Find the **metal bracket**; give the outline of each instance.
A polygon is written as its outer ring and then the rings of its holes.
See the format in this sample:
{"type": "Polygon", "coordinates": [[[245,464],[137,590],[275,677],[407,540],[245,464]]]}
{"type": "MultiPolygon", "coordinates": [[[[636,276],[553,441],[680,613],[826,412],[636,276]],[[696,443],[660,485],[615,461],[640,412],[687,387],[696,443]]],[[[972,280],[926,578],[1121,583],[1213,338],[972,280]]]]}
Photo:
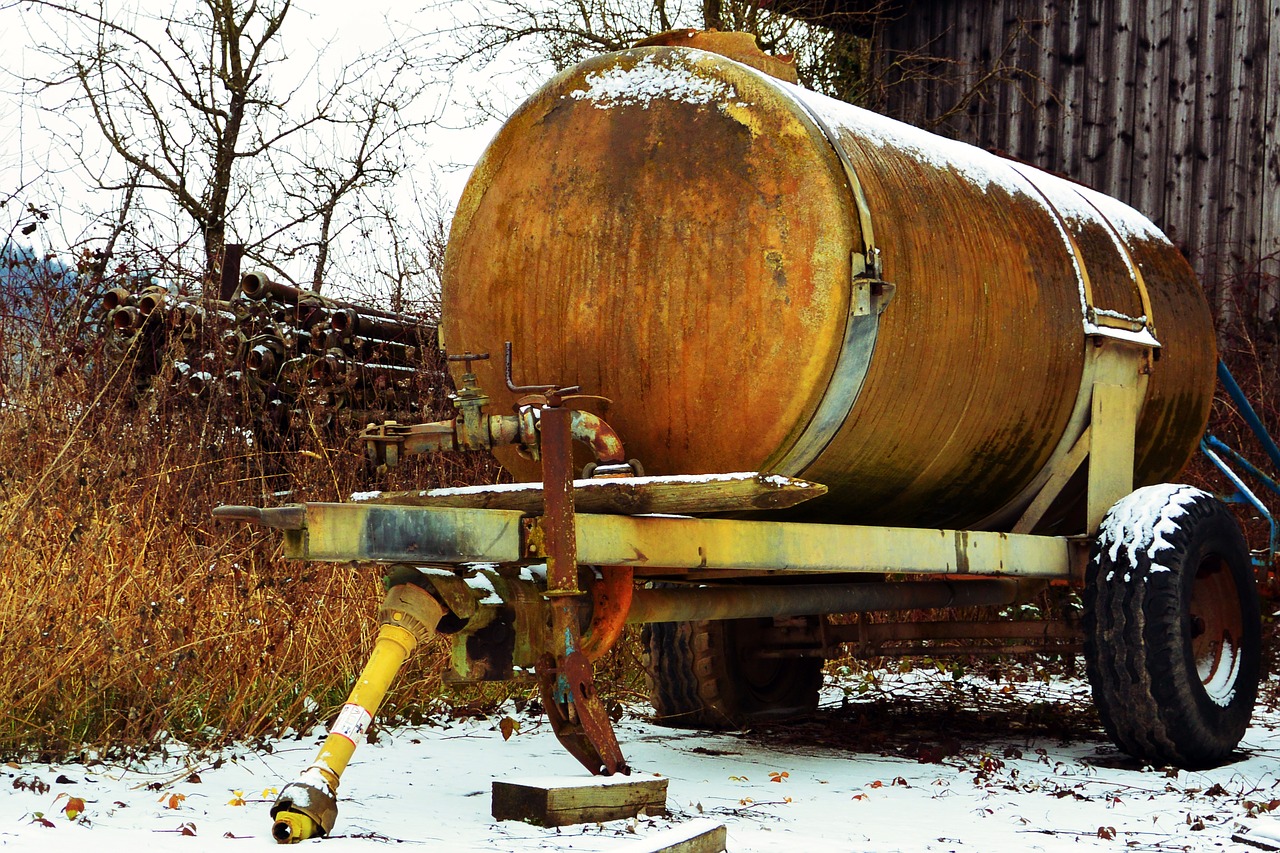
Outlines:
{"type": "Polygon", "coordinates": [[[896,285],[878,279],[855,277],[852,282],[850,305],[850,315],[857,317],[877,315],[882,313],[892,299],[896,289],[896,285]]]}
{"type": "Polygon", "coordinates": [[[1152,357],[1152,349],[1141,342],[1104,334],[1090,336],[1091,381],[1089,403],[1089,422],[1068,451],[1053,463],[1050,475],[1011,530],[1015,533],[1031,533],[1081,465],[1088,459],[1085,533],[1095,534],[1106,513],[1115,503],[1133,491],[1137,421],[1145,398],[1152,357]]]}

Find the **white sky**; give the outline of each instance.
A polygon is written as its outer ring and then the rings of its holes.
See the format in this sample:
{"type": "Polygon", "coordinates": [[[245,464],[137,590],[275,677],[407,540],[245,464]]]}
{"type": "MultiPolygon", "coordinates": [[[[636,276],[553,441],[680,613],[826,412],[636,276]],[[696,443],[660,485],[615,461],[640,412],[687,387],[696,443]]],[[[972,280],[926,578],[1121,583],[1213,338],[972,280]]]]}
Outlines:
{"type": "MultiPolygon", "coordinates": [[[[19,218],[22,204],[31,199],[41,204],[55,199],[63,204],[65,223],[60,231],[51,223],[30,236],[17,238],[39,250],[64,253],[85,227],[86,218],[65,215],[65,211],[99,210],[115,201],[86,192],[84,176],[73,169],[53,130],[67,130],[66,118],[41,110],[37,95],[21,93],[20,79],[46,70],[49,61],[30,43],[25,29],[20,4],[0,2],[0,33],[6,34],[5,49],[0,55],[0,201],[48,168],[59,174],[54,183],[47,182],[0,210],[0,226],[7,236],[19,218]]],[[[302,73],[309,67],[317,50],[325,49],[325,68],[331,71],[364,52],[371,51],[397,37],[446,29],[456,16],[473,19],[484,14],[480,2],[440,2],[427,7],[390,0],[295,0],[282,31],[289,62],[273,67],[273,74],[302,73]]],[[[500,124],[492,119],[476,126],[476,100],[495,104],[505,113],[518,104],[530,82],[542,75],[514,72],[509,58],[503,66],[472,70],[450,81],[440,80],[416,106],[421,114],[439,114],[440,122],[426,134],[427,143],[410,178],[422,189],[436,180],[451,209],[461,192],[469,171],[500,124]]],[[[171,13],[173,0],[142,0],[141,7],[155,14],[171,13]]],[[[437,40],[437,46],[426,49],[436,53],[451,49],[437,40]]],[[[136,5],[108,1],[109,8],[136,5]]]]}

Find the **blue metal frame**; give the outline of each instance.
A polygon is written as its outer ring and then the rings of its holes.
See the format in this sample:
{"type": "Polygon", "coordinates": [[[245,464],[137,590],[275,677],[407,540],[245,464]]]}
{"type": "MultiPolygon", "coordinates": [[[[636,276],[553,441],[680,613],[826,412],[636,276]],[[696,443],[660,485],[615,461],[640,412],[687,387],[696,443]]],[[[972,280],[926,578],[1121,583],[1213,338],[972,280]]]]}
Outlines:
{"type": "MultiPolygon", "coordinates": [[[[1239,453],[1211,434],[1205,434],[1200,443],[1200,447],[1207,457],[1235,487],[1235,492],[1221,498],[1228,503],[1246,503],[1252,506],[1268,521],[1270,528],[1267,559],[1254,555],[1251,560],[1255,566],[1271,566],[1274,562],[1280,538],[1275,517],[1225,460],[1224,456],[1274,493],[1280,496],[1280,484],[1253,464],[1239,453]]],[[[1217,374],[1220,382],[1278,471],[1280,471],[1280,450],[1224,363],[1219,360],[1217,374]]]]}

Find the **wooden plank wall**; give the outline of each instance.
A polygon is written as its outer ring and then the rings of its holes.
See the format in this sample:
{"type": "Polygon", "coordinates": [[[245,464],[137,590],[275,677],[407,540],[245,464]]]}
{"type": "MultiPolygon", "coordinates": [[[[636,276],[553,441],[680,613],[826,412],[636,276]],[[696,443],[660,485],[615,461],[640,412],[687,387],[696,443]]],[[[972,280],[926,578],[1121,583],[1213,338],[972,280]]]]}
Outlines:
{"type": "Polygon", "coordinates": [[[1263,322],[1280,320],[1280,0],[919,0],[904,3],[903,15],[882,24],[877,36],[886,64],[884,106],[891,115],[1061,173],[1126,201],[1152,218],[1187,254],[1218,303],[1219,314],[1232,315],[1241,307],[1263,322]]]}

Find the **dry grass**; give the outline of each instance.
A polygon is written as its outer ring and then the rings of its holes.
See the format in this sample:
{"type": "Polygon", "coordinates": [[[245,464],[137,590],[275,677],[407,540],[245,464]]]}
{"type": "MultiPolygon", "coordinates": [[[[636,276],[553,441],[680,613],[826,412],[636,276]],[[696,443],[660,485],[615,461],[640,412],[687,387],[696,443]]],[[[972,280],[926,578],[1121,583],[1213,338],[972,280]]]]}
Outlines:
{"type": "MultiPolygon", "coordinates": [[[[160,744],[171,736],[195,743],[252,738],[327,719],[342,701],[369,648],[382,583],[376,570],[280,561],[277,534],[211,520],[210,509],[222,503],[261,504],[301,499],[336,500],[369,485],[369,473],[349,433],[335,434],[313,424],[296,425],[288,437],[254,436],[234,399],[197,399],[164,390],[136,396],[130,353],[119,359],[80,317],[77,299],[52,300],[25,291],[0,295],[0,659],[0,687],[9,698],[0,725],[0,754],[71,755],[83,749],[132,750],[160,744]],[[291,487],[294,498],[272,494],[291,487]]],[[[476,482],[494,477],[497,469],[487,457],[421,459],[398,469],[380,485],[405,488],[476,482]]],[[[432,705],[440,694],[441,649],[429,649],[413,662],[395,691],[398,705],[432,705]]]]}

